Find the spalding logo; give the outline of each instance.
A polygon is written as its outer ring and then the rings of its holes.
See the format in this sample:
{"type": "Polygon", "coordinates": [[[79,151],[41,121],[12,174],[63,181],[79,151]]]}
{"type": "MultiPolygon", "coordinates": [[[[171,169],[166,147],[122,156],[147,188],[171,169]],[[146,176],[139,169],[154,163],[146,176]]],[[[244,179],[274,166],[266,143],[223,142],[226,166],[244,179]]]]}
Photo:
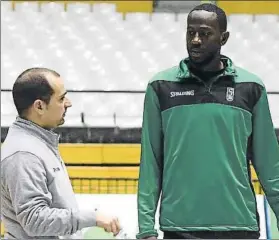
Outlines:
{"type": "Polygon", "coordinates": [[[170,92],[170,97],[183,96],[194,96],[194,90],[190,90],[192,91],[188,91],[174,92],[170,92]]]}

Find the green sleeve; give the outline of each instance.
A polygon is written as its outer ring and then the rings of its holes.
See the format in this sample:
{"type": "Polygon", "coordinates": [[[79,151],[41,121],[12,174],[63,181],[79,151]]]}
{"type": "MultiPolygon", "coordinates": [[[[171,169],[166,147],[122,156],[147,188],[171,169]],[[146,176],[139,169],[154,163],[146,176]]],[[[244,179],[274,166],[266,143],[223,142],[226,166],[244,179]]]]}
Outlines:
{"type": "Polygon", "coordinates": [[[154,229],[155,221],[155,215],[161,191],[161,189],[162,161],[163,163],[162,128],[161,114],[158,97],[150,83],[147,88],[144,103],[143,122],[142,126],[141,145],[141,153],[139,177],[137,202],[138,208],[138,217],[139,233],[137,234],[137,238],[144,238],[154,236],[158,236],[158,232],[154,229]]]}
{"type": "Polygon", "coordinates": [[[260,98],[254,108],[253,115],[253,157],[252,161],[260,182],[263,188],[268,201],[277,218],[278,228],[279,230],[279,147],[276,136],[275,131],[271,117],[268,101],[267,94],[265,89],[263,89],[262,94],[260,98]]]}

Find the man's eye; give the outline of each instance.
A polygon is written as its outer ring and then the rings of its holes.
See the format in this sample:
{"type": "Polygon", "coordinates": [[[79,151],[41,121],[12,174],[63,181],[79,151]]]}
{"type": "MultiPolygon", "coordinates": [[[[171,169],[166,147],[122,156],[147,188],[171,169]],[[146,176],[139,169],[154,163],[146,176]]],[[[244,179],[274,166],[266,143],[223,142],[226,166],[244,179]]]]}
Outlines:
{"type": "Polygon", "coordinates": [[[201,32],[200,35],[205,36],[210,36],[212,34],[209,32],[201,32]]]}
{"type": "Polygon", "coordinates": [[[188,34],[192,36],[196,33],[193,31],[188,31],[188,34]]]}

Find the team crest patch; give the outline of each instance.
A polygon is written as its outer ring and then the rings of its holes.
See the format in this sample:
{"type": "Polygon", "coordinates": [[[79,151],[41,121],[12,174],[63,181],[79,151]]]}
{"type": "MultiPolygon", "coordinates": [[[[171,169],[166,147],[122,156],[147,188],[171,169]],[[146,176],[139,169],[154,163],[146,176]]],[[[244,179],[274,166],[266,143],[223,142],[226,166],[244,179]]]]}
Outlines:
{"type": "Polygon", "coordinates": [[[232,101],[234,100],[234,88],[228,87],[227,89],[226,96],[226,100],[231,102],[232,101]]]}

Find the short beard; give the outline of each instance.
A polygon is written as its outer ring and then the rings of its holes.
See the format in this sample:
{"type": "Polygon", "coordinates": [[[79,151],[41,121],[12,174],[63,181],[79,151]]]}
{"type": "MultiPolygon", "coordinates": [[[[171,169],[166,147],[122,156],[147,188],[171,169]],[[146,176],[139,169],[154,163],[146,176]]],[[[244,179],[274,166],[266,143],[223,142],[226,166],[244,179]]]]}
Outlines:
{"type": "Polygon", "coordinates": [[[213,60],[219,53],[219,52],[214,53],[216,54],[212,54],[207,57],[207,58],[200,62],[197,62],[192,59],[191,56],[189,56],[190,64],[194,67],[198,69],[201,69],[210,64],[213,60]]]}
{"type": "MultiPolygon", "coordinates": [[[[205,68],[213,62],[214,58],[215,59],[220,57],[217,57],[221,55],[221,46],[212,46],[211,49],[215,49],[215,52],[211,52],[203,61],[199,62],[197,62],[191,58],[191,57],[189,54],[190,65],[197,69],[201,69],[201,70],[205,68]]],[[[187,47],[187,49],[189,53],[189,49],[187,47]]]]}

